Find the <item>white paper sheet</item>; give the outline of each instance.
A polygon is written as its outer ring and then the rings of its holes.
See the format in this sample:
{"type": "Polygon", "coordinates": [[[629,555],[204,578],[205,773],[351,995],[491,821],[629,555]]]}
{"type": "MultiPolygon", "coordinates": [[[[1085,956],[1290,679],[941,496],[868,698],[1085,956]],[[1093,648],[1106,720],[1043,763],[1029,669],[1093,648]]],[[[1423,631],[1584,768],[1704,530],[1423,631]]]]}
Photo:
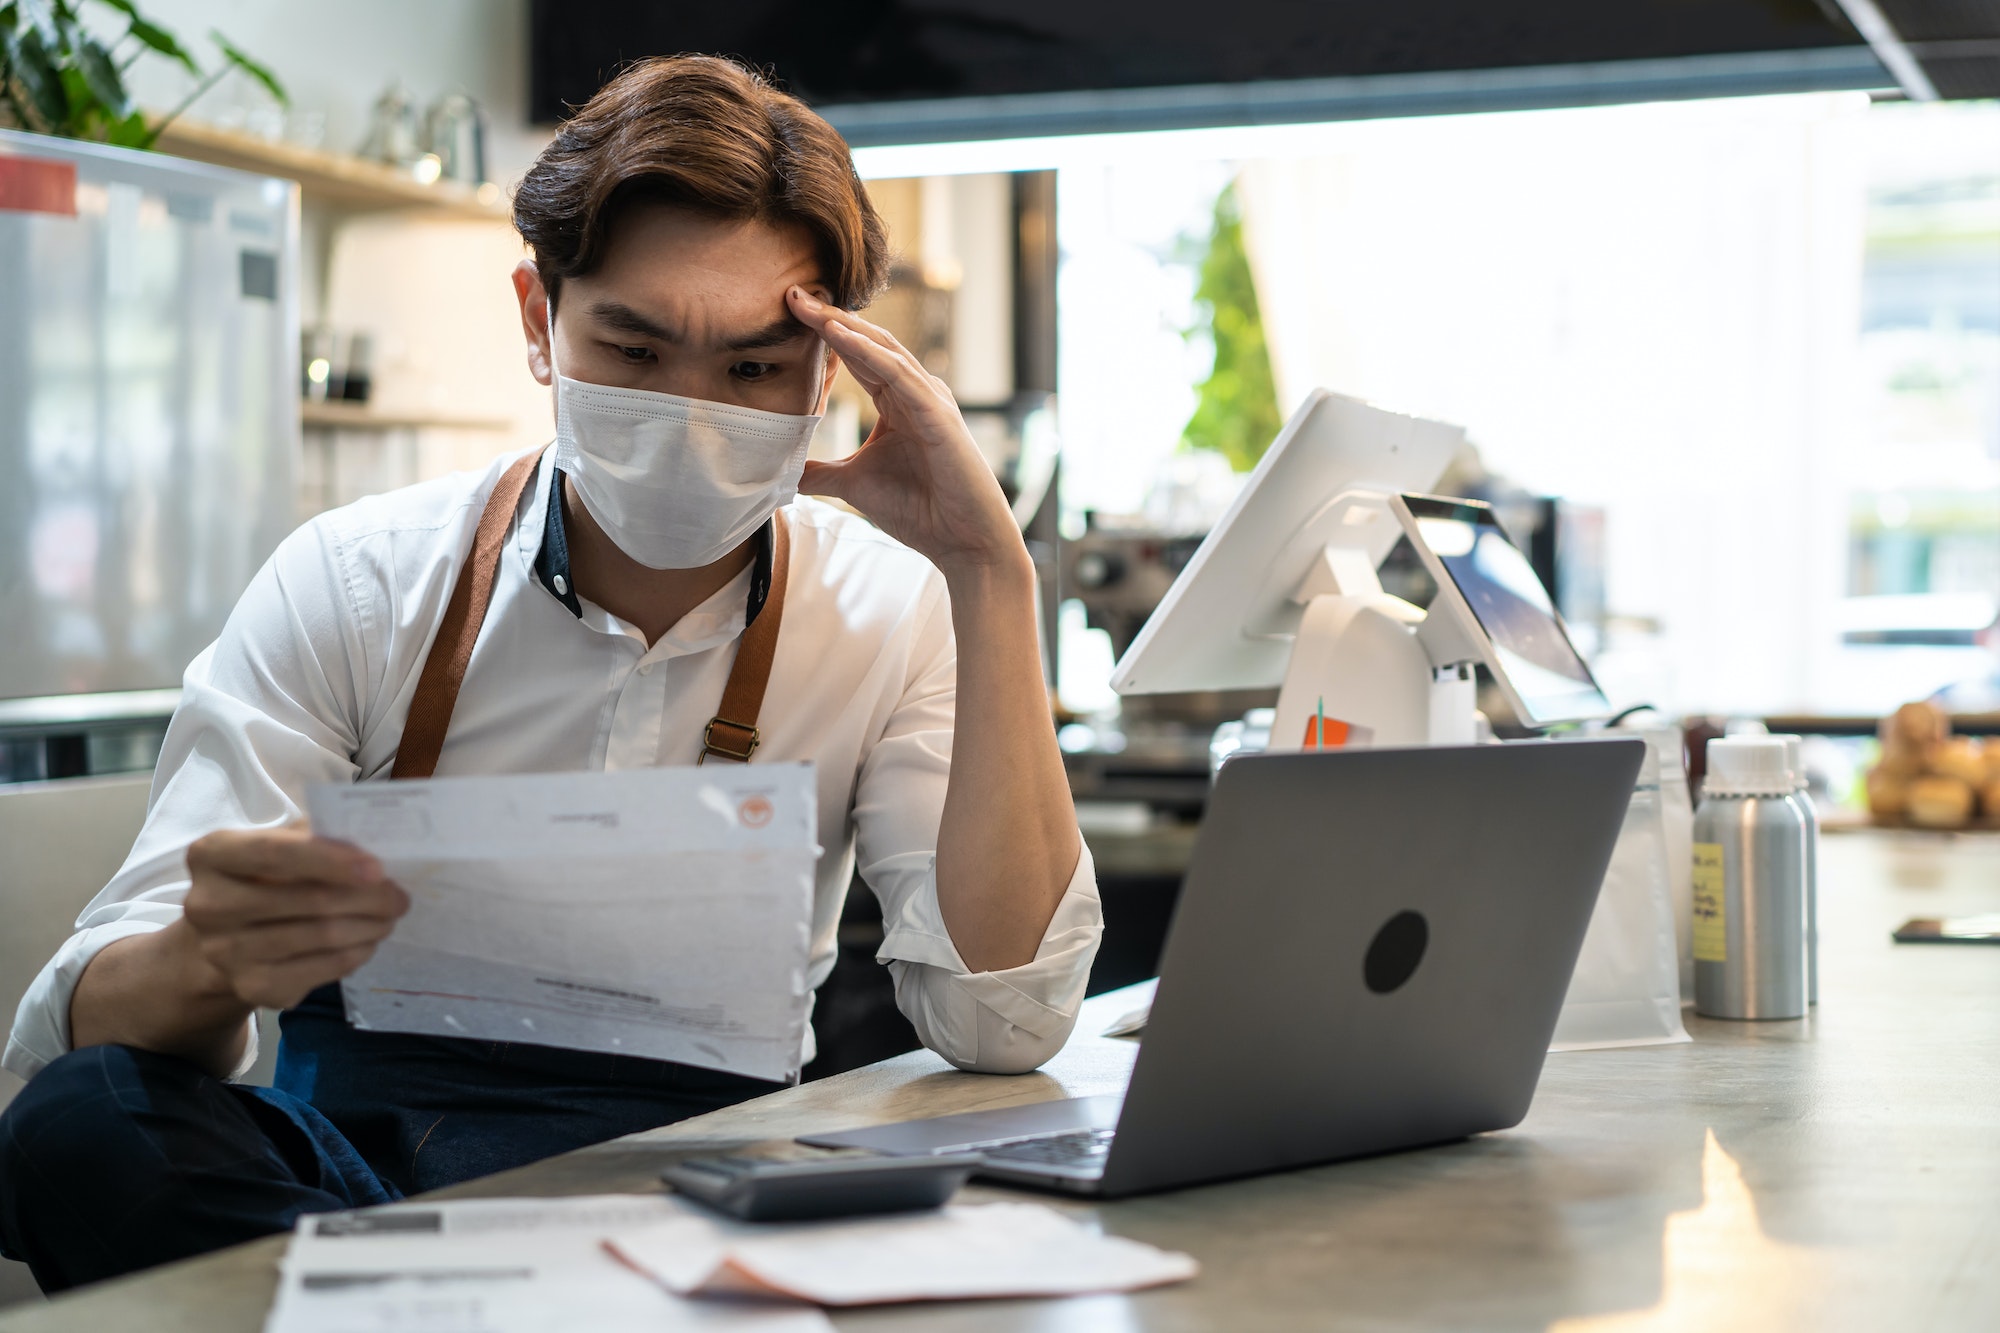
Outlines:
{"type": "Polygon", "coordinates": [[[512,1199],[400,1205],[360,1212],[303,1217],[282,1263],[279,1294],[264,1326],[265,1333],[544,1333],[584,1329],[597,1333],[659,1333],[663,1330],[698,1330],[702,1333],[830,1333],[831,1325],[817,1309],[790,1302],[714,1302],[681,1299],[613,1258],[600,1242],[607,1232],[679,1217],[682,1205],[666,1196],[611,1195],[558,1200],[512,1199]]]}
{"type": "Polygon", "coordinates": [[[358,1028],[521,1042],[664,1059],[778,1081],[796,1080],[808,1007],[805,978],[816,844],[816,788],[811,764],[715,766],[314,786],[307,796],[314,831],[361,846],[410,894],[413,906],[368,964],[342,982],[348,1018],[358,1028]]]}
{"type": "Polygon", "coordinates": [[[1100,1034],[1106,1038],[1141,1037],[1150,1019],[1150,1010],[1157,987],[1157,977],[1137,984],[1131,988],[1136,1005],[1125,1012],[1100,1034]]]}
{"type": "Polygon", "coordinates": [[[684,1295],[733,1296],[781,1294],[827,1306],[976,1298],[1049,1296],[1127,1291],[1186,1280],[1199,1270],[1192,1257],[1093,1230],[1040,1203],[998,1203],[860,1220],[748,1226],[689,1210],[613,1236],[606,1244],[630,1265],[653,1275],[665,1289],[684,1295]]]}

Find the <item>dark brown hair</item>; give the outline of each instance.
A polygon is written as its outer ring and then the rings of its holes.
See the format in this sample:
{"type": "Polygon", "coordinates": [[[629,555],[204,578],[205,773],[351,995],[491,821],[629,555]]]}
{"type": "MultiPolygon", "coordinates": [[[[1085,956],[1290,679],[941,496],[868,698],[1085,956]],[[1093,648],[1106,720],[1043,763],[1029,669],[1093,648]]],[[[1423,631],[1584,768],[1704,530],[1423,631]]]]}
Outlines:
{"type": "Polygon", "coordinates": [[[523,179],[514,195],[513,221],[530,248],[552,299],[563,279],[588,275],[604,262],[608,233],[620,210],[642,202],[675,204],[715,216],[799,225],[810,234],[835,303],[850,310],[865,305],[886,285],[889,260],[885,231],[853,167],[847,144],[834,129],[799,100],[773,87],[763,76],[727,59],[696,55],[650,58],[627,67],[564,123],[523,179]]]}

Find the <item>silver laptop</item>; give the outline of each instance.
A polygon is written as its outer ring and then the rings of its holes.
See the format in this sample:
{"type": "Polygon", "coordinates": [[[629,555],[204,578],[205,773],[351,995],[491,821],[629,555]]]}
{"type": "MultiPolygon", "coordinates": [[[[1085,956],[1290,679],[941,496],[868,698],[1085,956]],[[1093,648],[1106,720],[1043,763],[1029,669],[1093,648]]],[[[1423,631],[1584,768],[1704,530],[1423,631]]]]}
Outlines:
{"type": "Polygon", "coordinates": [[[1645,749],[1637,738],[1242,757],[1221,770],[1180,897],[1139,1055],[1125,1096],[1072,1099],[803,1138],[802,1143],[902,1155],[977,1150],[985,1177],[1109,1198],[1438,1143],[1517,1125],[1527,1112],[1645,749]]]}

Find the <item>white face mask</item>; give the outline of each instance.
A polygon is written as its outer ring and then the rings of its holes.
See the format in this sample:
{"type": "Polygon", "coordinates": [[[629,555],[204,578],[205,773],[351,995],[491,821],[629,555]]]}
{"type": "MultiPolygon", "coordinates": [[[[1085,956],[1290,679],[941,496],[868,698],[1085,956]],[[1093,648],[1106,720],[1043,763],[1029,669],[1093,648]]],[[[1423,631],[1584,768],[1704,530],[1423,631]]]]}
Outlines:
{"type": "Polygon", "coordinates": [[[551,366],[556,382],[557,427],[555,465],[569,475],[586,510],[618,548],[639,563],[654,569],[692,569],[716,562],[749,538],[775,511],[795,498],[809,443],[822,416],[775,413],[654,392],[599,385],[564,377],[555,367],[552,311],[549,324],[551,366]]]}

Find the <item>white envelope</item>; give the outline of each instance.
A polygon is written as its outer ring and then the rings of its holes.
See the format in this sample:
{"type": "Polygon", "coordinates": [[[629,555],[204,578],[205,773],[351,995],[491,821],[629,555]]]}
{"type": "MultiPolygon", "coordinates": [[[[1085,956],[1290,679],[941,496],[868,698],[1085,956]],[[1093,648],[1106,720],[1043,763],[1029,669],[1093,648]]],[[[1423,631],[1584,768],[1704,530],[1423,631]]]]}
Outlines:
{"type": "Polygon", "coordinates": [[[301,1217],[282,1264],[278,1295],[264,1326],[265,1333],[569,1333],[660,1333],[690,1329],[700,1333],[832,1333],[832,1326],[818,1310],[793,1303],[717,1302],[680,1299],[612,1257],[600,1242],[606,1232],[678,1218],[677,1201],[663,1196],[607,1196],[560,1199],[513,1199],[412,1203],[359,1212],[301,1217]]]}
{"type": "Polygon", "coordinates": [[[612,1252],[677,1295],[725,1298],[783,1296],[833,1307],[912,1301],[1037,1297],[1130,1291],[1189,1280],[1200,1268],[1192,1257],[1100,1231],[1042,1204],[995,1202],[889,1216],[784,1224],[745,1224],[711,1216],[691,1204],[680,1217],[662,1211],[633,1229],[617,1231],[605,1242],[612,1252]]]}
{"type": "Polygon", "coordinates": [[[662,1059],[772,1080],[796,1081],[808,1012],[806,977],[816,844],[816,785],[811,764],[717,766],[315,785],[307,801],[314,832],[364,847],[411,896],[412,908],[367,964],[342,982],[348,1018],[357,1028],[528,1043],[662,1059]]]}

